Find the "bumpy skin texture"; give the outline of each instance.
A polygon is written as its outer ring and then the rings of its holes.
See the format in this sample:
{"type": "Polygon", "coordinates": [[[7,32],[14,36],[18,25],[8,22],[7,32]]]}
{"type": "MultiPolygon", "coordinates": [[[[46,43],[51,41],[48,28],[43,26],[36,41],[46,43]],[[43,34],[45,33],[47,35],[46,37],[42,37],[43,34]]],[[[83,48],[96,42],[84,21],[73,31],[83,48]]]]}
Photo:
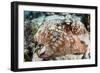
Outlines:
{"type": "Polygon", "coordinates": [[[43,47],[40,51],[44,49],[44,51],[40,52],[39,53],[39,57],[42,58],[47,59],[45,58],[54,57],[64,56],[70,54],[82,54],[86,53],[87,49],[84,43],[82,43],[78,36],[87,30],[85,30],[85,27],[81,26],[74,26],[68,25],[65,23],[62,24],[64,25],[62,25],[57,26],[56,24],[54,29],[50,29],[50,27],[51,26],[52,28],[52,25],[48,26],[50,25],[46,24],[43,24],[37,32],[34,37],[35,41],[36,41],[40,44],[43,44],[43,47]]]}

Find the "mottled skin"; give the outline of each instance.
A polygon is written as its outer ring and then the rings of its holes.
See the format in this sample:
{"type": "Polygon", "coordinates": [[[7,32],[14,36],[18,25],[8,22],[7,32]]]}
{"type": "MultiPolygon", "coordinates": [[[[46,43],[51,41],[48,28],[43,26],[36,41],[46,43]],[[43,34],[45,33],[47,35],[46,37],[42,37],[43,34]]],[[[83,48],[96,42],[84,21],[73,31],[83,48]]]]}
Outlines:
{"type": "Polygon", "coordinates": [[[70,25],[65,24],[67,23],[63,23],[63,24],[58,31],[58,29],[56,29],[52,31],[49,31],[49,27],[45,24],[40,27],[44,27],[45,28],[41,30],[43,31],[39,30],[38,30],[34,38],[35,38],[35,42],[36,40],[39,44],[43,44],[43,48],[39,50],[39,57],[45,59],[52,57],[55,58],[55,57],[64,56],[70,54],[84,54],[87,50],[85,44],[81,42],[81,41],[77,36],[79,32],[80,34],[80,29],[77,28],[79,27],[73,27],[70,25]],[[59,32],[60,34],[56,39],[54,42],[55,37],[54,39],[53,35],[54,37],[53,33],[54,31],[55,32],[59,32]]]}

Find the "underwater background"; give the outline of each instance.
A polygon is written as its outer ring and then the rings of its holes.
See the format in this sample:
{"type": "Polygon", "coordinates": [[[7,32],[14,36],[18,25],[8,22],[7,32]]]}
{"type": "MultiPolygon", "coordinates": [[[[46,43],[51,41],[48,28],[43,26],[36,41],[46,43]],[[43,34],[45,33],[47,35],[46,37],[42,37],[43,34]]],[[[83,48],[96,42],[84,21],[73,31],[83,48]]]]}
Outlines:
{"type": "MultiPolygon", "coordinates": [[[[34,36],[37,32],[38,30],[45,21],[51,21],[55,24],[56,23],[61,23],[65,20],[68,22],[79,21],[83,23],[85,27],[89,34],[90,32],[90,15],[88,14],[74,13],[60,12],[48,12],[34,11],[24,11],[24,60],[25,62],[30,61],[30,62],[35,60],[35,61],[41,60],[39,61],[45,60],[43,59],[34,60],[37,58],[35,56],[39,49],[41,49],[41,45],[37,44],[39,43],[35,41],[34,36]],[[61,20],[61,22],[59,21],[56,20],[61,20]]],[[[49,58],[48,60],[50,60],[49,58]]],[[[82,58],[83,60],[83,57],[82,58]]]]}

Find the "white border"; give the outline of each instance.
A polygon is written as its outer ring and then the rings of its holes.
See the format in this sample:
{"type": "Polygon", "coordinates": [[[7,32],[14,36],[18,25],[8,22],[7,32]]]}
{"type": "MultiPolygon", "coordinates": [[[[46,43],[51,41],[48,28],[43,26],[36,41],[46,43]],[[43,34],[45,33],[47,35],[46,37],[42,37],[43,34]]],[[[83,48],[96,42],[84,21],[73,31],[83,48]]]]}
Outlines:
{"type": "Polygon", "coordinates": [[[18,10],[19,11],[18,14],[19,14],[18,17],[19,17],[18,19],[19,23],[18,21],[18,27],[19,25],[18,30],[19,33],[18,36],[19,34],[18,39],[19,37],[18,42],[19,40],[18,45],[19,45],[18,48],[18,68],[30,68],[43,67],[58,66],[63,66],[67,65],[65,66],[78,65],[95,64],[95,35],[94,37],[95,33],[95,27],[94,29],[95,25],[95,10],[91,9],[83,9],[79,8],[81,9],[77,8],[79,9],[75,8],[67,8],[53,7],[38,6],[31,6],[19,5],[18,10]],[[24,12],[23,14],[24,10],[31,11],[43,11],[47,12],[45,11],[52,12],[56,12],[54,11],[58,12],[62,12],[77,13],[89,13],[91,16],[91,23],[90,21],[91,25],[90,23],[91,29],[91,43],[92,41],[91,46],[91,59],[77,60],[70,60],[56,61],[45,61],[31,62],[24,62],[24,41],[23,43],[24,39],[24,12]]]}

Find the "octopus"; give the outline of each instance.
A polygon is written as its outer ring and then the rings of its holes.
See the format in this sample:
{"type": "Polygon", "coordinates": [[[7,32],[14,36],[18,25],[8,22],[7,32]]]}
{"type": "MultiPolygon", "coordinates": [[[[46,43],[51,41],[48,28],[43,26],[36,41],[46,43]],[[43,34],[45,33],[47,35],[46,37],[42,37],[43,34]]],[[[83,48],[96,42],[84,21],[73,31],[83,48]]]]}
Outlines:
{"type": "Polygon", "coordinates": [[[83,25],[81,26],[76,23],[73,27],[73,23],[65,22],[64,23],[53,25],[49,25],[45,23],[42,25],[40,27],[34,37],[35,41],[39,43],[37,44],[39,44],[43,47],[39,50],[38,51],[38,57],[46,60],[50,59],[54,59],[54,60],[58,58],[64,57],[68,56],[67,57],[71,55],[82,55],[81,58],[84,56],[89,49],[89,47],[88,49],[85,43],[86,43],[85,41],[80,39],[80,35],[84,34],[88,34],[88,33],[84,26],[83,25]],[[53,29],[49,28],[53,26],[53,29]]]}

